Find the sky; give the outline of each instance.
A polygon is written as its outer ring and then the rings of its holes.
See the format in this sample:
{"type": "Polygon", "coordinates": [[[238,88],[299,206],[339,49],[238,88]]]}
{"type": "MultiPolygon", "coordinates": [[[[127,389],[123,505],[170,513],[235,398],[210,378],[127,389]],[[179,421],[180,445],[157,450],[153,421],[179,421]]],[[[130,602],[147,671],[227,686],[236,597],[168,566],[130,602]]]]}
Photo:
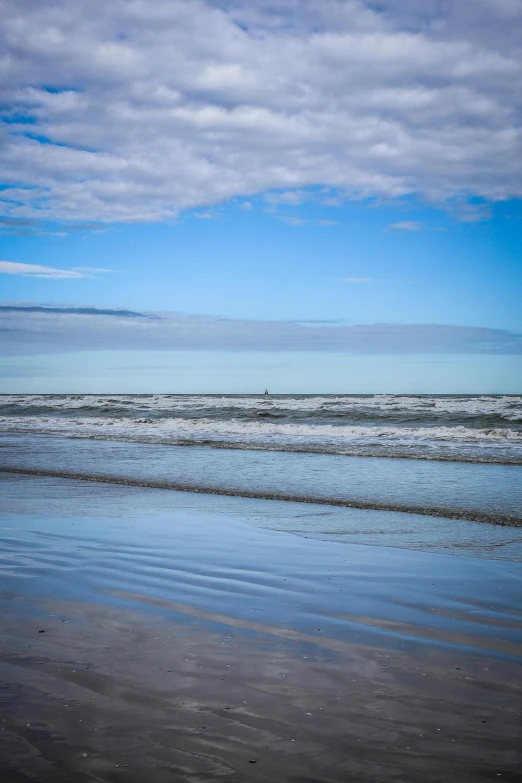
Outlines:
{"type": "Polygon", "coordinates": [[[234,392],[329,393],[522,393],[522,0],[324,0],[320,3],[303,0],[79,0],[0,0],[0,393],[234,392]]]}

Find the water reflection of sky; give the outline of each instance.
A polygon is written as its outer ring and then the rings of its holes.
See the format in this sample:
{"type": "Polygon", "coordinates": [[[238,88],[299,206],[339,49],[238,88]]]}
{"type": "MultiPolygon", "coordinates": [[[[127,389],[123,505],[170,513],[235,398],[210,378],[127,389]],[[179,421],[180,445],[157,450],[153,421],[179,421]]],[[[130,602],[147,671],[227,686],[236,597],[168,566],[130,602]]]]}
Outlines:
{"type": "MultiPolygon", "coordinates": [[[[276,636],[285,628],[301,633],[303,643],[331,646],[331,640],[400,645],[433,643],[487,650],[492,654],[522,654],[519,611],[522,595],[522,580],[518,563],[465,556],[446,555],[382,546],[343,545],[317,530],[308,538],[268,528],[271,516],[274,528],[306,523],[310,534],[317,521],[324,527],[324,518],[309,517],[310,506],[125,487],[102,486],[68,480],[2,477],[4,512],[2,524],[2,580],[9,591],[32,596],[108,602],[191,618],[199,612],[198,621],[235,626],[241,632],[263,631],[276,636]]],[[[434,521],[424,517],[427,528],[434,521]]],[[[384,532],[380,543],[388,543],[384,532]]]]}

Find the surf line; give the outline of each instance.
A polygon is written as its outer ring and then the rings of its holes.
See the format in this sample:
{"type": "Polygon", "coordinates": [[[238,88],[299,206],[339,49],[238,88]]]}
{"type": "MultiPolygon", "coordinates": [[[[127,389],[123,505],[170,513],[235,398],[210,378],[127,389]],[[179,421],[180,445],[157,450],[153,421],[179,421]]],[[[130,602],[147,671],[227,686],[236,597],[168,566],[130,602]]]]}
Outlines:
{"type": "Polygon", "coordinates": [[[365,510],[386,511],[452,519],[456,519],[514,527],[522,527],[522,517],[492,511],[488,512],[450,508],[416,506],[407,504],[386,503],[345,498],[291,495],[275,492],[237,489],[220,487],[198,486],[166,481],[160,481],[102,474],[93,474],[16,466],[0,466],[0,473],[17,474],[39,477],[59,478],[117,485],[214,495],[273,501],[325,505],[365,510]]]}

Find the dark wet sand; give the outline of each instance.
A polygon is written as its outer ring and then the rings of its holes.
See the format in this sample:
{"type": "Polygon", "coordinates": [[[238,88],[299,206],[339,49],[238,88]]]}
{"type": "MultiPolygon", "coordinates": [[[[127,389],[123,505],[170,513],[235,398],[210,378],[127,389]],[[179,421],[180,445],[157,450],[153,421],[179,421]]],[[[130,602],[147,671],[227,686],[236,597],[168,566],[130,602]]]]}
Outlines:
{"type": "Polygon", "coordinates": [[[4,618],[0,671],[3,684],[0,760],[4,781],[177,781],[194,780],[367,781],[522,780],[519,764],[522,693],[518,664],[432,649],[421,656],[345,643],[332,655],[330,649],[265,634],[243,635],[232,624],[212,630],[112,608],[74,602],[10,602],[4,618]]]}
{"type": "Polygon", "coordinates": [[[0,598],[0,766],[2,782],[126,781],[160,783],[171,781],[291,781],[297,783],[363,781],[521,781],[522,699],[522,608],[515,564],[302,539],[294,535],[251,527],[228,499],[197,511],[181,493],[104,487],[96,497],[80,482],[25,479],[5,486],[2,539],[10,557],[3,563],[0,598]],[[47,493],[55,499],[46,512],[35,515],[35,497],[47,493]]]}

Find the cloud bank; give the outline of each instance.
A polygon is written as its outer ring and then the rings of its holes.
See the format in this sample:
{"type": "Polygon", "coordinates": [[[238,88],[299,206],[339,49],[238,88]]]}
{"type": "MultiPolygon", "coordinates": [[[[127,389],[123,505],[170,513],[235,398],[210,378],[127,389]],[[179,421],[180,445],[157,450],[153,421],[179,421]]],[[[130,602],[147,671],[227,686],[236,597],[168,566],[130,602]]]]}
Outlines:
{"type": "Polygon", "coordinates": [[[5,355],[51,353],[60,353],[79,350],[185,350],[238,351],[300,351],[341,352],[355,354],[409,354],[418,353],[522,355],[522,335],[496,329],[447,325],[417,325],[383,324],[354,326],[310,322],[245,320],[176,313],[150,313],[127,310],[106,310],[84,307],[5,304],[0,307],[0,352],[5,355]]]}
{"type": "Polygon", "coordinates": [[[8,220],[110,221],[154,221],[174,218],[180,209],[200,207],[268,191],[284,194],[282,203],[298,203],[305,188],[322,185],[325,204],[340,198],[393,197],[416,194],[433,201],[462,200],[471,195],[490,201],[522,196],[522,53],[522,0],[382,0],[378,5],[368,0],[130,0],[45,0],[3,0],[0,28],[1,105],[0,162],[6,187],[0,191],[0,211],[8,220]]]}

